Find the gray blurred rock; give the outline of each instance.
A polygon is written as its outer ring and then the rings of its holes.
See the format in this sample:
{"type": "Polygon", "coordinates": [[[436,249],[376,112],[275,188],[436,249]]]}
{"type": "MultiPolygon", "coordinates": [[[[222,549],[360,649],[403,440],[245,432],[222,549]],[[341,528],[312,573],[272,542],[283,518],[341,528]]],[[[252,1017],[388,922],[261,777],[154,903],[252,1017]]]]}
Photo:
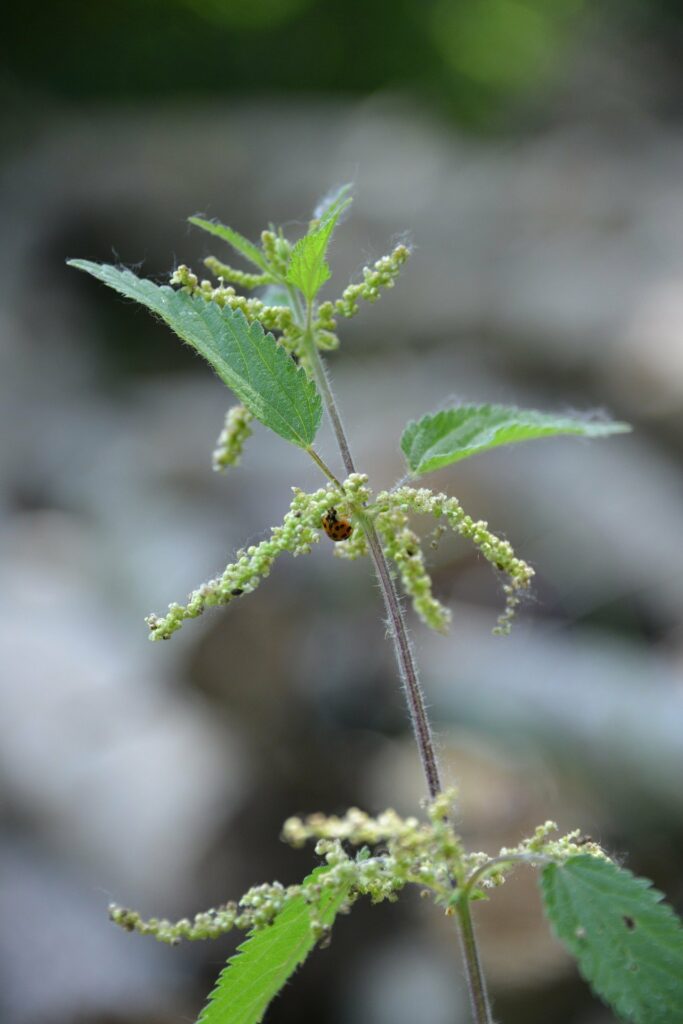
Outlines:
{"type": "Polygon", "coordinates": [[[21,810],[61,853],[98,872],[103,885],[117,890],[116,899],[172,908],[198,869],[198,859],[244,794],[243,756],[238,735],[231,736],[227,724],[219,729],[200,700],[170,692],[163,678],[163,662],[155,664],[143,630],[139,638],[80,576],[95,552],[88,551],[78,530],[62,514],[46,513],[24,518],[20,528],[4,528],[0,607],[0,646],[3,652],[3,684],[0,690],[0,771],[3,799],[21,810]]]}
{"type": "Polygon", "coordinates": [[[93,884],[83,885],[83,878],[64,869],[27,844],[14,841],[0,846],[0,976],[3,980],[0,1001],[4,1020],[19,1024],[59,1024],[92,1018],[141,1019],[147,1014],[178,1013],[191,973],[187,958],[182,952],[160,948],[151,942],[123,934],[108,921],[106,911],[108,896],[93,884]]]}

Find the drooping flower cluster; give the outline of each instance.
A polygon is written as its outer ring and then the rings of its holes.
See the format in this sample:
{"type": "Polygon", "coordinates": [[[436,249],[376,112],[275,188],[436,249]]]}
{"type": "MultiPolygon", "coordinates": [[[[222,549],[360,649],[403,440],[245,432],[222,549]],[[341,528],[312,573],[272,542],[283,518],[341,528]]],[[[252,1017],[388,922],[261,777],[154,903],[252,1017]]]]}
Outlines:
{"type": "Polygon", "coordinates": [[[381,492],[374,503],[377,527],[382,536],[387,552],[399,569],[404,587],[413,599],[414,608],[426,624],[442,632],[448,625],[450,614],[432,595],[430,579],[424,567],[424,559],[415,534],[407,528],[407,513],[411,511],[420,515],[430,515],[437,519],[444,518],[449,528],[473,542],[483,556],[498,570],[506,574],[509,581],[502,587],[506,598],[505,609],[498,619],[494,632],[499,635],[508,635],[515,611],[521,599],[521,593],[529,587],[534,571],[527,563],[516,557],[509,542],[493,534],[485,521],[476,521],[466,514],[457,499],[441,493],[435,494],[428,489],[405,486],[392,491],[381,492]]]}
{"type": "Polygon", "coordinates": [[[450,915],[460,892],[500,885],[513,868],[520,863],[539,865],[562,862],[580,853],[606,858],[598,844],[583,842],[578,830],[553,841],[548,835],[558,827],[550,821],[539,827],[532,836],[511,849],[503,848],[496,856],[466,852],[452,824],[456,790],[446,790],[428,805],[426,822],[414,817],[403,818],[390,809],[375,818],[356,808],[349,809],[343,817],[314,814],[305,819],[291,818],[283,824],[282,839],[295,848],[315,840],[315,853],[325,861],[326,870],[317,874],[315,884],[284,886],[277,882],[252,887],[238,902],[231,902],[176,922],[153,918],[145,921],[137,912],[114,905],[110,907],[111,920],[126,930],[152,936],[164,943],[215,938],[235,928],[243,930],[258,930],[269,926],[289,901],[303,895],[312,906],[320,900],[321,891],[344,894],[347,909],[359,896],[368,896],[373,903],[396,900],[400,891],[408,885],[417,885],[450,915]]]}
{"type": "Polygon", "coordinates": [[[252,413],[242,404],[238,404],[231,407],[227,412],[223,428],[217,440],[212,457],[212,466],[215,471],[223,471],[229,466],[237,466],[240,462],[245,441],[252,433],[250,425],[254,418],[252,413]]]}
{"type": "Polygon", "coordinates": [[[159,941],[175,945],[183,939],[191,941],[216,938],[236,928],[242,930],[264,927],[272,922],[275,917],[284,907],[287,901],[299,893],[300,885],[285,887],[278,882],[254,886],[237,903],[230,902],[197,914],[192,920],[184,918],[175,922],[165,919],[152,918],[145,921],[137,911],[111,904],[109,910],[111,920],[126,930],[152,936],[159,941]]]}
{"type": "Polygon", "coordinates": [[[412,599],[415,611],[429,627],[444,631],[451,614],[432,594],[432,585],[418,535],[407,526],[409,511],[444,519],[449,527],[474,543],[486,559],[507,575],[509,581],[503,588],[506,598],[505,610],[498,618],[494,633],[507,633],[522,590],[528,587],[534,571],[515,555],[510,544],[489,531],[486,523],[475,521],[464,513],[457,499],[422,488],[401,487],[394,491],[383,491],[372,503],[366,475],[357,473],[350,476],[338,487],[332,483],[309,494],[293,487],[294,497],[281,525],[273,528],[267,539],[240,551],[219,577],[208,581],[191,593],[186,605],[171,604],[165,617],[150,615],[147,620],[151,639],[168,639],[186,619],[198,617],[206,608],[226,604],[253,591],[269,574],[276,559],[286,551],[295,556],[309,553],[322,536],[323,519],[330,510],[356,524],[349,539],[335,544],[335,553],[354,559],[367,554],[367,544],[362,525],[363,520],[373,519],[387,555],[398,571],[405,591],[412,599]]]}
{"type": "Polygon", "coordinates": [[[294,487],[294,497],[281,525],[272,529],[270,537],[256,545],[251,545],[245,550],[238,551],[234,561],[228,565],[220,577],[208,581],[191,593],[185,606],[175,603],[169,605],[168,613],[162,618],[150,614],[147,620],[151,640],[167,639],[178,630],[186,619],[198,617],[206,608],[226,604],[256,589],[259,583],[269,575],[274,562],[281,554],[288,552],[295,556],[308,553],[320,537],[320,524],[323,515],[332,504],[343,507],[345,495],[329,486],[308,495],[294,487]]]}
{"type": "Polygon", "coordinates": [[[387,555],[398,569],[405,592],[411,596],[414,610],[425,624],[440,632],[445,632],[450,621],[450,611],[432,594],[432,581],[427,569],[419,537],[408,525],[408,510],[410,506],[399,492],[384,492],[379,495],[375,504],[377,511],[375,523],[387,555]]]}

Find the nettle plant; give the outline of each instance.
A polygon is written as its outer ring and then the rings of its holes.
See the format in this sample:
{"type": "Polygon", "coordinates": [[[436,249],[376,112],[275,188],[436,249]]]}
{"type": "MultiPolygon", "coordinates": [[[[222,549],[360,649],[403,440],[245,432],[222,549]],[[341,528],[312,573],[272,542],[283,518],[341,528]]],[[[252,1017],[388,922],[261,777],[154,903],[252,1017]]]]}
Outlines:
{"type": "MultiPolygon", "coordinates": [[[[321,538],[330,537],[335,555],[349,559],[370,558],[379,584],[427,788],[425,816],[402,818],[390,809],[374,818],[353,807],[342,817],[289,818],[281,837],[297,848],[311,840],[320,863],[299,885],[264,884],[252,888],[239,899],[177,922],[142,918],[134,911],[112,905],[111,918],[124,928],[168,943],[217,937],[237,927],[250,933],[226,966],[198,1021],[202,1024],[258,1024],[274,996],[318,943],[327,938],[338,913],[348,913],[359,898],[396,901],[404,888],[414,885],[457,923],[475,1023],[491,1024],[492,1016],[471,916],[472,902],[490,897],[519,864],[539,869],[542,900],[553,929],[578,962],[582,975],[623,1020],[643,1024],[683,1023],[683,931],[679,920],[647,880],[633,877],[579,830],[558,838],[554,822],[542,823],[531,837],[493,854],[466,851],[457,832],[456,791],[444,789],[397,585],[398,580],[421,620],[437,631],[447,630],[450,612],[435,596],[415,520],[427,520],[432,544],[448,529],[470,540],[503,580],[504,606],[493,632],[508,634],[516,608],[532,580],[533,570],[485,523],[468,516],[456,498],[405,482],[374,494],[366,475],[356,469],[322,355],[338,348],[337,319],[357,315],[361,302],[374,302],[393,285],[411,251],[404,243],[363,271],[361,282],[348,285],[336,301],[318,301],[319,291],[331,276],[326,254],[335,228],[351,202],[347,185],[321,203],[304,235],[293,244],[279,228],[263,231],[259,247],[224,225],[193,217],[191,222],[231,246],[253,269],[241,271],[211,256],[205,262],[217,281],[201,280],[186,266],[180,266],[163,287],[118,267],[73,259],[71,264],[148,308],[206,359],[240,403],[229,410],[214,456],[215,469],[238,465],[254,418],[313,459],[325,480],[312,494],[295,487],[289,511],[265,540],[239,551],[221,575],[197,587],[184,605],[172,603],[165,615],[148,617],[151,640],[169,639],[187,619],[252,594],[281,554],[306,555],[321,538]],[[314,446],[324,409],[332,424],[345,476],[337,477],[314,446]]],[[[628,430],[628,425],[592,418],[573,418],[503,406],[466,404],[447,408],[408,424],[401,439],[410,481],[487,449],[520,441],[565,434],[599,438],[628,430]]]]}

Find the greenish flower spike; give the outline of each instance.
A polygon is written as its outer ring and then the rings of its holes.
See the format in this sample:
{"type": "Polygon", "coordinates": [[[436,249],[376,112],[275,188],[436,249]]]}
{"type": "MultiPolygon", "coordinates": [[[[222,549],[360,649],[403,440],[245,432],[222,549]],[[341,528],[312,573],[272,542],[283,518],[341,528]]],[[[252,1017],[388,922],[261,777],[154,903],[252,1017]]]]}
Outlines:
{"type": "Polygon", "coordinates": [[[448,612],[431,596],[431,584],[424,570],[424,559],[413,534],[401,544],[401,533],[394,532],[404,522],[407,511],[445,519],[450,528],[475,544],[481,553],[495,568],[508,576],[508,581],[503,588],[506,599],[505,609],[498,619],[494,634],[507,636],[522,592],[528,589],[535,572],[527,563],[516,557],[509,542],[493,534],[485,521],[475,521],[465,513],[457,499],[441,493],[435,494],[428,489],[405,486],[392,491],[379,493],[372,509],[378,514],[378,529],[386,535],[385,543],[390,557],[394,558],[401,572],[403,584],[413,599],[415,609],[425,623],[435,629],[444,630],[448,624],[448,612]]]}
{"type": "Polygon", "coordinates": [[[296,322],[292,308],[287,301],[287,293],[276,289],[272,286],[261,299],[238,294],[232,285],[220,284],[216,287],[208,279],[201,280],[185,265],[180,265],[170,279],[172,285],[179,286],[184,293],[215,303],[221,308],[228,307],[243,313],[248,323],[258,322],[264,329],[279,334],[278,343],[284,350],[298,359],[302,359],[303,351],[302,343],[303,331],[296,322]]]}
{"type": "Polygon", "coordinates": [[[384,504],[384,510],[376,516],[375,523],[381,537],[386,554],[394,563],[399,571],[404,591],[411,596],[414,609],[423,622],[431,628],[445,633],[450,622],[450,611],[441,604],[432,594],[432,582],[426,568],[425,561],[419,538],[408,526],[407,504],[398,500],[395,504],[383,494],[378,497],[378,503],[384,504]]]}
{"type": "Polygon", "coordinates": [[[293,324],[292,310],[289,306],[268,304],[257,298],[248,298],[237,293],[232,285],[214,285],[207,279],[200,280],[186,265],[182,264],[171,274],[170,283],[185,293],[215,303],[221,308],[227,307],[233,310],[240,310],[244,315],[248,323],[259,322],[264,329],[271,331],[284,332],[290,329],[293,324]]]}
{"type": "Polygon", "coordinates": [[[295,556],[309,553],[313,545],[319,541],[322,515],[332,506],[343,509],[345,504],[345,495],[331,485],[308,495],[293,487],[294,498],[281,526],[274,527],[269,538],[238,553],[236,560],[227,567],[221,576],[205,583],[191,593],[185,606],[176,603],[170,604],[168,612],[163,618],[152,614],[146,620],[150,630],[150,640],[169,639],[182,625],[185,620],[198,617],[208,608],[227,604],[254,591],[261,581],[268,576],[275,561],[283,553],[288,552],[295,556]]]}
{"type": "Polygon", "coordinates": [[[427,806],[427,822],[414,817],[403,818],[390,808],[374,818],[357,808],[351,808],[341,817],[315,814],[303,819],[294,816],[284,823],[282,838],[296,849],[311,841],[316,841],[316,852],[331,864],[347,863],[353,866],[352,891],[370,895],[373,901],[389,898],[408,884],[415,884],[430,891],[437,903],[452,913],[453,884],[470,892],[475,884],[485,887],[499,886],[519,864],[542,867],[550,863],[561,864],[578,854],[586,854],[604,861],[608,859],[597,844],[581,844],[579,829],[557,839],[550,838],[557,827],[552,821],[539,826],[530,838],[522,840],[515,848],[503,848],[494,856],[481,852],[467,852],[452,823],[458,791],[448,788],[427,806]],[[366,858],[359,855],[352,862],[342,843],[365,850],[366,858]],[[376,879],[376,888],[372,889],[368,883],[376,879]],[[376,847],[383,852],[372,854],[376,847]]]}
{"type": "MultiPolygon", "coordinates": [[[[354,473],[338,488],[331,484],[309,495],[293,487],[294,498],[282,525],[272,529],[270,538],[239,552],[236,560],[227,567],[221,576],[205,583],[191,593],[186,605],[171,604],[165,616],[150,615],[147,620],[151,640],[169,639],[187,619],[197,617],[210,607],[225,605],[253,591],[269,574],[275,559],[285,552],[295,555],[308,553],[320,539],[323,520],[332,508],[341,519],[350,518],[352,531],[348,539],[334,544],[335,555],[354,560],[369,553],[363,528],[353,520],[369,514],[376,524],[384,549],[399,571],[404,588],[411,597],[415,611],[429,627],[444,631],[450,622],[450,612],[434,597],[419,538],[407,525],[409,511],[445,519],[450,528],[472,541],[488,561],[510,578],[503,588],[507,602],[493,632],[503,635],[508,633],[521,590],[528,588],[534,570],[515,556],[510,544],[489,531],[486,523],[474,520],[464,513],[457,499],[422,488],[403,487],[391,492],[381,492],[372,503],[366,475],[354,473]]],[[[239,410],[228,413],[239,423],[239,410]]]]}
{"type": "Polygon", "coordinates": [[[234,268],[211,256],[204,259],[204,265],[218,278],[225,282],[232,282],[248,289],[252,289],[270,284],[272,281],[272,276],[266,273],[262,274],[254,274],[246,272],[234,268]]]}
{"type": "Polygon", "coordinates": [[[282,839],[296,849],[314,841],[316,854],[326,863],[314,873],[315,886],[308,877],[301,885],[284,886],[278,882],[256,885],[236,902],[230,902],[175,922],[154,918],[145,921],[136,911],[111,904],[110,917],[120,927],[170,944],[215,938],[233,929],[259,931],[268,928],[291,901],[303,896],[312,907],[324,892],[336,897],[343,894],[348,906],[359,896],[369,896],[374,903],[394,899],[406,885],[413,884],[431,892],[433,899],[450,913],[452,909],[453,883],[471,890],[474,883],[488,888],[502,884],[508,874],[521,863],[536,866],[563,864],[580,853],[607,862],[606,854],[595,844],[581,845],[579,830],[554,840],[549,837],[558,827],[551,821],[539,826],[531,837],[492,856],[482,852],[467,853],[452,823],[458,792],[453,788],[442,791],[427,807],[427,821],[413,816],[402,817],[390,808],[374,817],[357,808],[351,808],[342,816],[327,816],[318,812],[305,818],[290,817],[283,826],[282,839]],[[356,847],[355,857],[346,847],[356,847]]]}
{"type": "MultiPolygon", "coordinates": [[[[325,307],[325,315],[329,324],[333,311],[346,318],[352,317],[359,312],[358,300],[374,303],[380,298],[382,290],[393,288],[397,277],[410,255],[410,250],[404,243],[396,246],[392,252],[376,261],[372,267],[363,267],[363,282],[348,285],[339,299],[325,307]]],[[[334,330],[334,326],[328,329],[334,330]]]]}
{"type": "Polygon", "coordinates": [[[261,237],[263,250],[269,264],[273,268],[276,280],[280,282],[285,279],[288,265],[292,250],[292,245],[284,236],[281,229],[277,231],[271,228],[262,232],[261,237]]]}
{"type": "Polygon", "coordinates": [[[217,441],[212,458],[213,469],[218,472],[223,471],[229,466],[237,466],[240,462],[246,440],[252,433],[250,425],[253,419],[252,414],[242,404],[231,407],[227,412],[223,429],[217,441]]]}

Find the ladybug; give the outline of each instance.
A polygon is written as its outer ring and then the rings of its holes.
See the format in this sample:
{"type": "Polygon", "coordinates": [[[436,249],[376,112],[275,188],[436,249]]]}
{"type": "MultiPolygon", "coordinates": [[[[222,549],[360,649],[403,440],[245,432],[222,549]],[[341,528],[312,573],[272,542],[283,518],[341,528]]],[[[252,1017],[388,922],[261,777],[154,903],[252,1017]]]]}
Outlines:
{"type": "Polygon", "coordinates": [[[353,531],[353,527],[347,519],[338,517],[337,512],[335,508],[330,508],[322,518],[321,524],[328,537],[335,543],[346,540],[350,537],[353,531]]]}

